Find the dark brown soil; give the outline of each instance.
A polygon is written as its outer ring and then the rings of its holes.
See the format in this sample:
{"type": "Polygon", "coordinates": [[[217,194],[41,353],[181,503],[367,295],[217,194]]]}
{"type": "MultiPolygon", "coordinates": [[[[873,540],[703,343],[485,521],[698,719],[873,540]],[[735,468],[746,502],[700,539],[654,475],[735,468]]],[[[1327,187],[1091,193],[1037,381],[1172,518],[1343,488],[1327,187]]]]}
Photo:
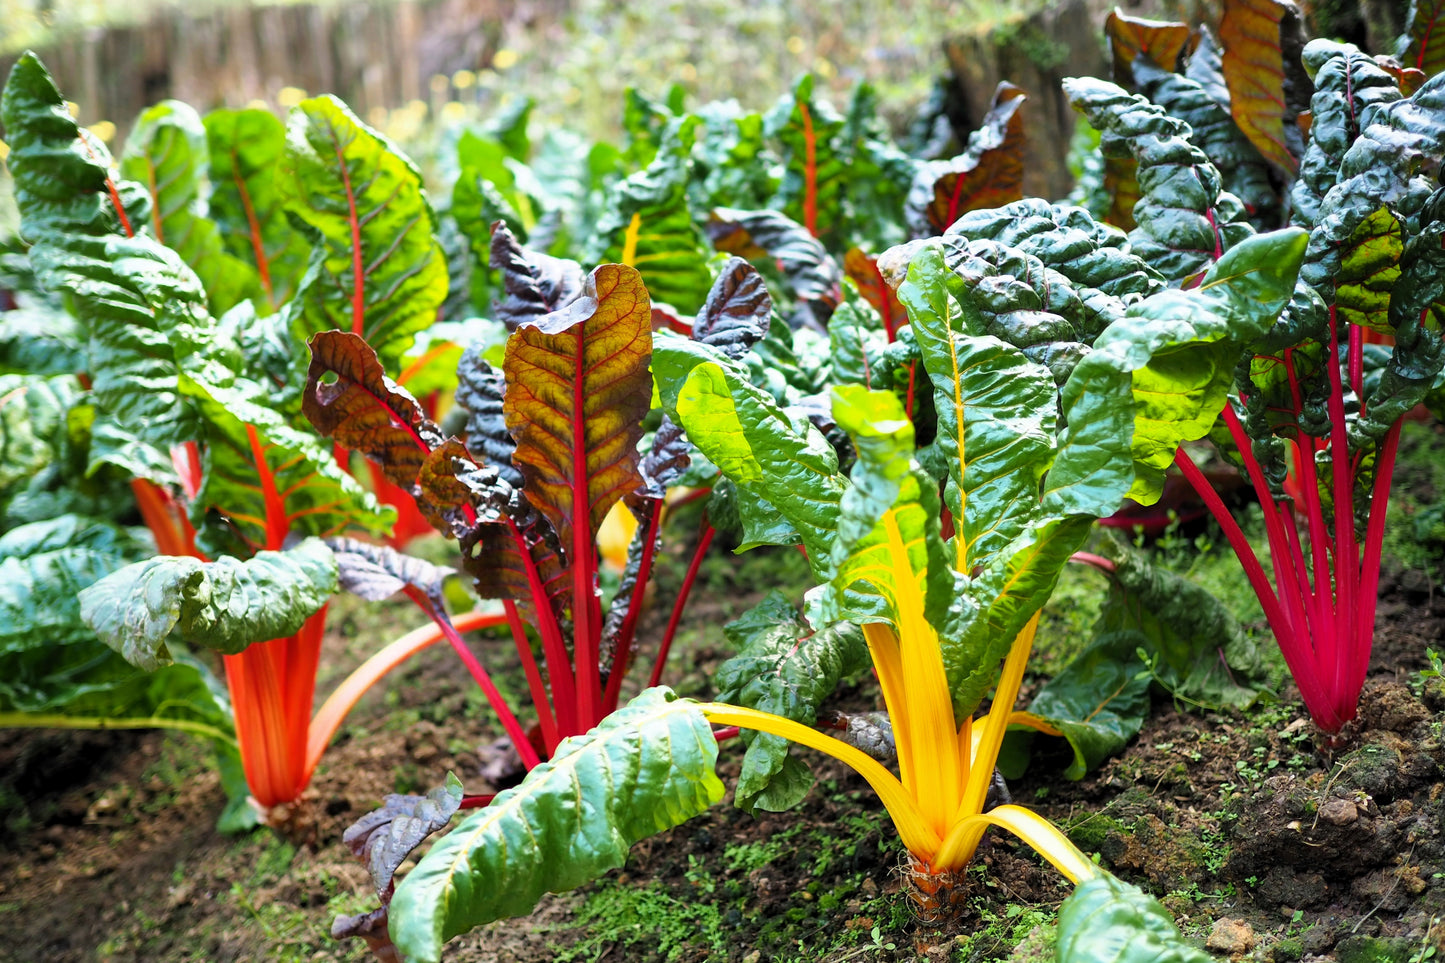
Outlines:
{"type": "MultiPolygon", "coordinates": [[[[1408,571],[1384,585],[1373,665],[1359,720],[1331,745],[1316,737],[1290,689],[1277,705],[1247,713],[1182,712],[1162,701],[1128,750],[1079,783],[1060,782],[1058,760],[1043,750],[1012,794],[1054,820],[1116,872],[1162,897],[1188,935],[1226,955],[1261,960],[1423,960],[1428,947],[1445,954],[1445,839],[1442,835],[1445,756],[1440,740],[1445,694],[1438,678],[1421,683],[1425,647],[1445,648],[1445,593],[1408,571]]],[[[451,769],[477,790],[485,745],[495,738],[480,700],[463,686],[451,654],[438,648],[424,654],[362,705],[326,756],[313,784],[318,846],[300,851],[264,830],[230,839],[212,829],[224,800],[199,743],[154,733],[0,732],[0,962],[31,963],[368,959],[360,945],[336,945],[326,936],[332,917],[374,906],[366,874],[338,842],[343,829],[390,791],[423,791],[451,769]]],[[[458,961],[551,961],[986,960],[1003,959],[1069,892],[1059,876],[1005,837],[985,843],[963,916],[943,929],[917,923],[899,892],[901,850],[884,812],[861,779],[824,757],[808,754],[819,782],[799,811],[753,818],[725,803],[676,830],[637,846],[626,869],[579,893],[547,898],[531,919],[496,924],[456,941],[448,959],[458,961]]],[[[732,582],[733,559],[719,558],[696,597],[670,677],[687,694],[705,694],[705,669],[725,656],[719,626],[762,596],[758,583],[732,582]]],[[[364,654],[362,641],[341,632],[328,639],[327,674],[336,678],[364,654]]],[[[839,694],[845,707],[875,704],[877,690],[868,682],[839,694]]],[[[719,773],[731,784],[742,747],[725,744],[719,773]]],[[[656,639],[667,612],[653,610],[642,637],[656,639]]],[[[1015,956],[1035,959],[1037,934],[1015,956]]],[[[519,692],[524,684],[503,669],[500,678],[519,692]]]]}

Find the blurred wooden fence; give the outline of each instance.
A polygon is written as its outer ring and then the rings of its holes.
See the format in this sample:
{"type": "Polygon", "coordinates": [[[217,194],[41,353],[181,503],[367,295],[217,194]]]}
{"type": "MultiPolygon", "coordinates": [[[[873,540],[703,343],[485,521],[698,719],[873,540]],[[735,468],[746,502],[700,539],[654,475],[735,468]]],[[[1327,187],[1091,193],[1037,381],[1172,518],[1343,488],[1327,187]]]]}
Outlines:
{"type": "MultiPolygon", "coordinates": [[[[407,0],[395,3],[354,3],[329,5],[241,6],[189,14],[182,8],[161,13],[144,25],[99,28],[37,50],[67,98],[80,104],[82,123],[111,120],[124,131],[141,109],[167,97],[179,98],[203,110],[223,106],[239,107],[258,99],[277,107],[277,91],[286,86],[339,95],[364,118],[375,108],[392,108],[429,96],[428,80],[435,75],[488,66],[501,38],[503,19],[561,17],[570,7],[570,0],[407,0]]],[[[0,77],[7,77],[14,55],[0,59],[0,77]]]]}

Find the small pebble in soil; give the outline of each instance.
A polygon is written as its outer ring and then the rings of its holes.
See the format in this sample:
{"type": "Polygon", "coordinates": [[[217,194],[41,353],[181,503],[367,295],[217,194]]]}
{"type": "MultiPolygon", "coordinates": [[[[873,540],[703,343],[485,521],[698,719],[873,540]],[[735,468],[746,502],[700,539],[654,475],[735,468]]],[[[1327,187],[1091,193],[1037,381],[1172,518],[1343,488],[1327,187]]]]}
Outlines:
{"type": "Polygon", "coordinates": [[[1323,803],[1319,810],[1319,817],[1322,821],[1335,826],[1344,826],[1358,821],[1359,813],[1355,804],[1351,800],[1336,798],[1331,798],[1323,803]]]}
{"type": "Polygon", "coordinates": [[[1252,926],[1246,921],[1225,917],[1214,922],[1206,941],[1206,949],[1232,956],[1241,956],[1253,949],[1256,939],[1252,926]]]}

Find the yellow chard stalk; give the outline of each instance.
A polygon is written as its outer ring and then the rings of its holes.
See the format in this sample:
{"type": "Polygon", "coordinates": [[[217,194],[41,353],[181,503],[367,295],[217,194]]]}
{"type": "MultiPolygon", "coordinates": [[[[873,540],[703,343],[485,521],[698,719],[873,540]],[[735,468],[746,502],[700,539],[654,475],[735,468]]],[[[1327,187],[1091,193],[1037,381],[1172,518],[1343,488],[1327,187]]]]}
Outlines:
{"type": "MultiPolygon", "coordinates": [[[[1003,827],[1026,841],[1073,882],[1094,877],[1099,871],[1058,829],[1038,815],[1013,804],[984,809],[1004,734],[1010,722],[1038,723],[1013,709],[1037,626],[1040,597],[1009,645],[990,711],[976,721],[969,713],[957,714],[939,627],[970,581],[949,564],[956,555],[939,537],[940,504],[934,483],[912,460],[914,432],[895,395],[846,386],[834,390],[834,416],[853,438],[860,457],[849,488],[840,497],[837,537],[832,558],[836,573],[821,595],[819,616],[860,620],[892,726],[898,759],[898,776],[857,748],[792,720],[751,709],[714,703],[702,706],[710,721],[767,732],[832,755],[863,775],[881,798],[911,855],[911,875],[925,915],[945,912],[957,882],[990,825],[1003,827]]],[[[1017,609],[1023,600],[1008,594],[1020,574],[1035,555],[1027,548],[1012,558],[997,598],[1017,609]]],[[[965,598],[974,616],[972,623],[987,631],[993,612],[965,598]]],[[[973,669],[987,672],[991,646],[982,646],[973,669]]]]}

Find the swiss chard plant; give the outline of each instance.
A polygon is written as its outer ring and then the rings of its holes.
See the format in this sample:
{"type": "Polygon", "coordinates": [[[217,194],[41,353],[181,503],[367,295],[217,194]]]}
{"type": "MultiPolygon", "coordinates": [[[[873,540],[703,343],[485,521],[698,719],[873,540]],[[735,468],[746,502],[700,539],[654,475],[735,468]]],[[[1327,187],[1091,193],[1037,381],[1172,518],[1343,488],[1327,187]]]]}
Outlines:
{"type": "MultiPolygon", "coordinates": [[[[1057,731],[1048,721],[1013,710],[1043,602],[1094,519],[1113,510],[1127,490],[1148,499],[1180,439],[1203,434],[1223,400],[1232,367],[1217,361],[1239,351],[1241,331],[1267,328],[1287,298],[1305,243],[1300,231],[1255,239],[1215,266],[1195,292],[1165,291],[1093,305],[1110,319],[1062,375],[993,333],[978,296],[988,285],[948,266],[948,249],[938,241],[902,250],[906,276],[897,290],[938,412],[933,475],[915,456],[915,429],[896,393],[848,383],[832,389],[830,414],[857,456],[850,477],[839,471],[839,453],[802,408],[783,406],[755,381],[747,363],[712,346],[660,333],[651,357],[664,408],[735,488],[746,544],[800,543],[820,584],[809,597],[805,620],[782,610],[755,619],[759,642],[718,683],[745,704],[671,702],[666,712],[752,730],[737,797],[747,808],[790,806],[806,789],[806,771],[788,757],[788,740],[828,752],[859,771],[879,793],[909,851],[917,898],[927,912],[948,912],[961,875],[990,824],[1015,831],[1074,880],[1092,880],[1100,872],[1051,825],[1020,806],[989,804],[998,750],[1010,721],[1057,731]],[[879,677],[897,756],[897,774],[852,745],[812,728],[821,692],[868,660],[879,677]],[[942,535],[943,506],[954,518],[954,535],[942,535]],[[991,690],[990,709],[974,719],[991,690]]],[[[638,812],[698,777],[678,772],[659,782],[613,784],[614,790],[548,779],[540,768],[504,797],[506,813],[477,812],[436,845],[399,886],[391,906],[391,936],[407,958],[437,959],[445,939],[472,926],[529,908],[543,891],[574,886],[577,878],[544,861],[560,814],[585,810],[606,812],[578,843],[597,867],[616,866],[637,828],[600,800],[623,794],[638,812]]],[[[1093,260],[1094,274],[1136,272],[1137,261],[1105,254],[1093,260]]],[[[629,729],[611,720],[589,738],[622,739],[629,729]]],[[[626,737],[649,748],[655,735],[635,726],[626,737]]]]}
{"type": "MultiPolygon", "coordinates": [[[[1140,194],[1133,208],[1133,246],[1158,252],[1150,261],[1174,284],[1189,284],[1203,266],[1250,235],[1272,196],[1280,216],[1309,233],[1309,248],[1294,296],[1276,324],[1248,344],[1213,438],[1243,469],[1264,513],[1272,572],[1267,572],[1204,474],[1182,449],[1174,461],[1222,527],[1258,596],[1313,721],[1330,734],[1353,718],[1369,662],[1386,513],[1401,419],[1442,384],[1441,304],[1445,302],[1445,230],[1439,172],[1445,149],[1445,77],[1429,78],[1412,64],[1429,62],[1428,30],[1411,33],[1402,47],[1411,64],[1366,55],[1348,45],[1316,40],[1299,50],[1297,26],[1285,15],[1271,25],[1281,39],[1270,51],[1226,29],[1217,43],[1205,35],[1182,68],[1183,46],[1159,63],[1136,44],[1126,61],[1140,96],[1098,81],[1071,81],[1065,91],[1102,134],[1104,152],[1134,163],[1140,194]],[[1292,98],[1235,98],[1227,109],[1212,100],[1212,90],[1249,86],[1294,91],[1292,98]],[[1277,197],[1260,186],[1283,180],[1290,189],[1277,197]],[[1302,92],[1313,86],[1310,111],[1301,114],[1302,92]]],[[[1174,26],[1180,45],[1191,39],[1189,30],[1174,26]]]]}
{"type": "MultiPolygon", "coordinates": [[[[658,425],[645,455],[639,449],[652,399],[653,305],[637,269],[606,263],[585,276],[578,263],[523,249],[500,222],[494,229],[490,260],[501,269],[506,297],[497,303],[497,317],[510,330],[499,371],[473,349],[462,358],[458,400],[468,411],[466,439],[445,436],[406,392],[386,377],[380,361],[364,340],[350,333],[324,332],[311,339],[312,362],[302,407],[321,434],[376,461],[392,482],[414,492],[423,512],[462,545],[464,566],[483,598],[502,599],[538,717],[537,746],[517,738],[517,749],[529,769],[555,752],[562,739],[589,731],[618,706],[658,548],[666,490],[690,465],[690,450],[678,426],[665,419],[658,425]],[[621,506],[634,517],[635,530],[618,587],[605,613],[601,596],[599,535],[608,516],[621,506]],[[528,630],[540,641],[541,661],[534,654],[528,630]]],[[[740,354],[763,335],[771,316],[771,301],[755,269],[738,259],[724,264],[690,329],[697,342],[740,354]]],[[[650,679],[656,683],[712,529],[705,528],[655,657],[650,679]]]]}
{"type": "MultiPolygon", "coordinates": [[[[122,166],[139,181],[118,176],[103,145],[75,125],[40,62],[28,54],[18,62],[0,103],[28,251],[40,287],[64,295],[77,348],[69,354],[80,393],[71,400],[65,422],[84,427],[84,446],[67,456],[80,476],[129,481],[134,507],[150,532],[155,558],[140,550],[80,583],[78,612],[90,632],[144,670],[186,660],[189,646],[222,652],[241,760],[252,798],[270,812],[299,798],[330,736],[361,692],[405,656],[445,636],[464,649],[450,624],[409,636],[365,664],[313,718],[312,703],[327,601],[339,584],[354,583],[358,552],[300,538],[386,528],[389,514],[342,470],[302,420],[298,407],[305,334],[339,323],[378,334],[397,360],[446,292],[440,259],[418,177],[405,161],[333,100],[307,101],[293,115],[288,139],[276,119],[260,112],[219,115],[208,132],[190,109],[170,103],[145,114],[122,166]],[[312,232],[301,245],[280,226],[288,211],[312,232]],[[214,189],[211,219],[199,196],[208,168],[214,189]]],[[[460,624],[499,623],[502,615],[474,613],[460,624]]],[[[128,506],[106,505],[122,518],[128,506]]]]}

